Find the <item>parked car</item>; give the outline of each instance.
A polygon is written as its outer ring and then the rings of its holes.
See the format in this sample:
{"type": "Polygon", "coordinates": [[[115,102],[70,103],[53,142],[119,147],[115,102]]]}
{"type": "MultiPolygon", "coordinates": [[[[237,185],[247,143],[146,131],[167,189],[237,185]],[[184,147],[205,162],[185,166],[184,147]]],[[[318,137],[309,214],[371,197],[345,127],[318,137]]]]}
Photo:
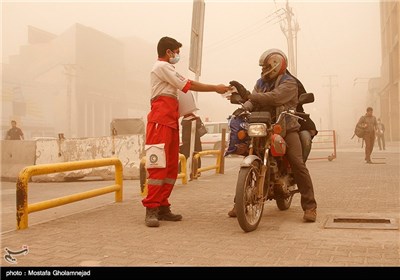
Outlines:
{"type": "Polygon", "coordinates": [[[219,150],[221,147],[222,133],[222,129],[225,129],[226,132],[225,137],[225,146],[229,145],[228,144],[229,138],[229,130],[228,121],[224,122],[204,122],[204,124],[207,130],[207,132],[205,135],[201,137],[202,149],[205,150],[219,150]]]}

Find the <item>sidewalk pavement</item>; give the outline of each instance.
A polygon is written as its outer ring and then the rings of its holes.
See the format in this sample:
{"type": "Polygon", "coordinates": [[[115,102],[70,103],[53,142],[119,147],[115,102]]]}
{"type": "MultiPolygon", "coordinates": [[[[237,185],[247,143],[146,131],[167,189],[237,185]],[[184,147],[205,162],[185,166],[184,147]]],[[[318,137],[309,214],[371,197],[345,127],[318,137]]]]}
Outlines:
{"type": "Polygon", "coordinates": [[[398,226],[400,209],[399,194],[399,146],[388,146],[386,151],[374,151],[372,160],[383,164],[365,164],[363,150],[359,148],[348,148],[337,151],[337,158],[332,161],[318,160],[306,162],[313,179],[315,195],[318,205],[318,215],[316,223],[306,223],[302,221],[303,212],[300,206],[300,195],[296,194],[289,210],[279,211],[274,201],[266,201],[263,217],[257,230],[247,233],[242,231],[235,218],[229,218],[227,212],[232,208],[240,157],[227,158],[225,174],[216,174],[212,171],[204,172],[199,179],[182,186],[180,179],[171,195],[172,211],[184,215],[181,222],[161,222],[160,228],[147,228],[144,223],[145,210],[142,206],[138,180],[124,182],[124,188],[139,191],[125,192],[123,203],[113,203],[38,224],[30,224],[26,230],[13,230],[2,233],[1,240],[3,254],[7,248],[18,252],[25,244],[29,249],[29,253],[15,256],[17,263],[12,265],[3,255],[1,266],[6,267],[47,267],[51,266],[86,267],[134,267],[229,266],[273,267],[280,266],[332,267],[343,266],[367,266],[400,267],[399,251],[400,241],[399,229],[341,228],[325,228],[327,219],[333,216],[342,217],[356,217],[386,219],[398,226]]]}

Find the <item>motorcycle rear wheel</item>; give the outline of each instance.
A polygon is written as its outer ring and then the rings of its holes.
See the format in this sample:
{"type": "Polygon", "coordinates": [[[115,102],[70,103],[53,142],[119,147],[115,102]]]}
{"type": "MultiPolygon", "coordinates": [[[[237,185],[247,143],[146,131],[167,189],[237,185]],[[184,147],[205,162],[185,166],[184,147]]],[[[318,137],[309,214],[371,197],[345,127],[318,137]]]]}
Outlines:
{"type": "Polygon", "coordinates": [[[236,189],[235,203],[237,218],[239,224],[243,231],[248,232],[254,231],[258,226],[260,222],[262,215],[264,207],[264,200],[262,195],[259,199],[258,190],[259,190],[257,182],[258,182],[260,175],[260,169],[257,163],[255,161],[256,166],[245,167],[241,167],[239,172],[236,189]]]}

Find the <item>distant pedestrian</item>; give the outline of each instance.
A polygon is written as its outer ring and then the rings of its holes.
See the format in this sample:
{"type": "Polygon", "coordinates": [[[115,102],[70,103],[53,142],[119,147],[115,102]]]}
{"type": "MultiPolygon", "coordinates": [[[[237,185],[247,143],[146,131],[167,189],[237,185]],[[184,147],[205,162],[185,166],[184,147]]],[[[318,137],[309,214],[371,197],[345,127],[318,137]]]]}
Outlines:
{"type": "Polygon", "coordinates": [[[7,131],[6,140],[24,140],[24,135],[22,131],[18,126],[17,128],[17,123],[14,119],[13,121],[12,119],[11,124],[12,127],[7,131]]]}
{"type": "Polygon", "coordinates": [[[382,123],[380,118],[378,118],[377,121],[377,129],[376,133],[377,135],[377,139],[378,145],[380,150],[385,150],[385,139],[384,135],[385,131],[385,127],[383,123],[382,123]]]}
{"type": "Polygon", "coordinates": [[[373,150],[375,139],[375,132],[377,129],[377,121],[375,116],[373,116],[373,109],[372,107],[368,107],[366,111],[366,114],[360,118],[357,125],[364,128],[364,134],[363,139],[365,142],[365,159],[366,163],[372,163],[371,159],[371,155],[373,150]]]}

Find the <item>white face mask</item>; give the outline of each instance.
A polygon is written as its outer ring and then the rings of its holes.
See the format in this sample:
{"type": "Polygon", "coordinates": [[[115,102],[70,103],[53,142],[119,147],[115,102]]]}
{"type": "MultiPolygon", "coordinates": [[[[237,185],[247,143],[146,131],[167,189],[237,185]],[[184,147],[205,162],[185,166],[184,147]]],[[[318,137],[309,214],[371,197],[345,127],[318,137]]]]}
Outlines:
{"type": "Polygon", "coordinates": [[[176,64],[180,59],[180,55],[178,53],[174,53],[174,57],[169,58],[169,62],[172,64],[176,64]]]}

